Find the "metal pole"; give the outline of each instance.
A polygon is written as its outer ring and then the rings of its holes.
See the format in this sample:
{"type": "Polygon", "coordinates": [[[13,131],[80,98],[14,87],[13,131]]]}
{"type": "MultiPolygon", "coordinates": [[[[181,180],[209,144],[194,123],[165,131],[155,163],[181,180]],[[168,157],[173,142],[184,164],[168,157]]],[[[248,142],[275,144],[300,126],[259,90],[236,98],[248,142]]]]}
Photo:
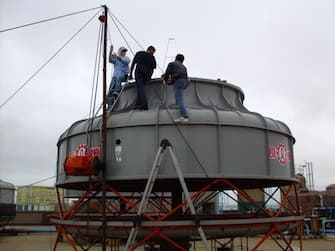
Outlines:
{"type": "MultiPolygon", "coordinates": [[[[157,177],[161,161],[164,155],[164,150],[166,146],[164,142],[162,141],[160,146],[156,154],[154,162],[143,194],[137,214],[137,219],[141,220],[140,219],[140,218],[145,211],[146,210],[148,201],[150,197],[151,192],[155,182],[156,177],[157,177]]],[[[137,222],[131,230],[126,245],[126,251],[131,250],[132,245],[133,245],[138,233],[139,229],[139,222],[137,222]]]]}
{"type": "MultiPolygon", "coordinates": [[[[174,153],[170,144],[169,145],[167,148],[170,154],[172,160],[174,164],[176,172],[177,172],[181,186],[183,191],[189,208],[192,215],[196,217],[196,213],[195,208],[191,200],[191,197],[187,188],[183,175],[181,170],[180,165],[174,153]]],[[[198,226],[197,227],[198,232],[201,238],[206,250],[209,251],[210,249],[209,245],[203,230],[200,224],[200,223],[197,222],[198,226]]]]}
{"type": "Polygon", "coordinates": [[[315,190],[314,183],[314,177],[313,168],[313,164],[314,163],[310,162],[311,174],[312,186],[313,192],[315,190]]]}
{"type": "Polygon", "coordinates": [[[106,234],[107,230],[106,215],[106,168],[107,152],[106,154],[107,146],[107,98],[106,94],[107,88],[107,77],[106,73],[107,63],[107,15],[108,9],[106,5],[103,5],[104,11],[103,16],[104,16],[103,20],[104,24],[103,43],[103,103],[102,126],[102,158],[103,162],[102,175],[103,180],[102,185],[102,197],[103,195],[102,202],[103,211],[102,220],[103,220],[102,233],[103,240],[102,243],[102,251],[106,251],[106,234]]]}

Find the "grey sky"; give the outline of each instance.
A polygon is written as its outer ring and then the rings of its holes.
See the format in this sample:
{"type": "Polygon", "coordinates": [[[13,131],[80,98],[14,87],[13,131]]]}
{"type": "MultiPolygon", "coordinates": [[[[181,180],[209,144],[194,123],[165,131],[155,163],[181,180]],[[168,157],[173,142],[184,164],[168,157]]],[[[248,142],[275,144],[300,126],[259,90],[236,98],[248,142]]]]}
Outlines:
{"type": "MultiPolygon", "coordinates": [[[[332,155],[335,148],[335,136],[332,131],[335,126],[335,102],[333,98],[334,85],[335,45],[334,13],[335,2],[331,0],[231,1],[226,0],[206,1],[195,0],[143,1],[83,1],[0,0],[0,30],[106,4],[143,46],[154,45],[157,49],[156,57],[159,64],[163,67],[168,38],[176,38],[176,46],[169,52],[168,56],[178,51],[184,54],[190,76],[226,80],[242,88],[246,96],[245,104],[248,109],[284,122],[288,125],[297,141],[295,145],[295,163],[302,164],[304,160],[313,162],[316,189],[323,189],[334,181],[332,155]]],[[[0,111],[0,178],[16,185],[25,185],[55,175],[57,146],[58,138],[72,123],[88,114],[93,70],[99,23],[95,18],[77,38],[0,111]]],[[[21,85],[96,12],[95,11],[12,31],[0,33],[0,104],[6,99],[21,85]]],[[[110,29],[111,41],[117,47],[125,45],[115,27],[111,24],[110,29]]],[[[132,48],[136,51],[140,49],[132,42],[132,48]]],[[[158,76],[162,73],[157,69],[154,76],[158,76]]]]}

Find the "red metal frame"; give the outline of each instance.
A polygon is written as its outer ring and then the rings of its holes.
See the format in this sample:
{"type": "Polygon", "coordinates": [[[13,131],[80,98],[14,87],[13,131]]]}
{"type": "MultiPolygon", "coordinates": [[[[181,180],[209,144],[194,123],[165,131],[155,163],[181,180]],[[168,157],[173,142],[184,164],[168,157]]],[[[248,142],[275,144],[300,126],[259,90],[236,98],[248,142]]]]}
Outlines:
{"type": "MultiPolygon", "coordinates": [[[[294,181],[290,184],[279,202],[279,206],[277,211],[273,213],[268,210],[263,206],[259,205],[255,200],[231,181],[223,178],[219,178],[211,181],[191,196],[191,200],[202,205],[204,201],[212,198],[212,195],[205,195],[205,191],[213,191],[213,186],[217,186],[221,183],[225,190],[234,190],[241,196],[253,205],[258,208],[260,213],[266,218],[278,218],[282,216],[280,214],[283,209],[288,210],[286,206],[288,203],[292,208],[288,215],[296,216],[300,215],[299,206],[296,187],[294,181]],[[289,201],[289,195],[294,191],[295,197],[295,201],[289,201]],[[203,200],[199,200],[202,196],[203,200]]],[[[58,209],[59,207],[58,219],[63,220],[71,220],[80,216],[79,211],[85,207],[92,207],[97,213],[102,212],[99,206],[89,202],[93,199],[97,199],[101,189],[101,182],[97,181],[92,183],[91,189],[83,193],[81,197],[69,208],[65,210],[61,198],[58,187],[57,189],[58,209]]],[[[111,217],[119,217],[126,213],[136,213],[141,194],[133,194],[126,196],[109,184],[106,186],[107,191],[116,195],[111,199],[114,204],[106,202],[106,207],[111,217]],[[116,209],[122,204],[126,204],[127,208],[123,211],[116,209]],[[116,198],[119,201],[115,202],[116,198]]],[[[287,224],[287,222],[269,223],[263,222],[252,225],[266,226],[271,228],[251,250],[257,250],[271,236],[282,250],[286,250],[290,248],[294,236],[298,235],[300,242],[300,251],[302,247],[303,222],[292,222],[301,224],[298,231],[288,239],[286,235],[280,229],[280,224],[287,224]],[[284,246],[274,239],[273,235],[279,235],[284,242],[284,246]]],[[[174,215],[179,210],[187,205],[187,201],[183,201],[175,207],[168,210],[170,205],[165,197],[153,194],[152,199],[155,203],[149,203],[148,211],[142,215],[147,221],[156,222],[161,222],[165,221],[174,215]]],[[[154,244],[158,237],[165,240],[179,250],[187,250],[161,231],[173,228],[179,230],[191,229],[196,230],[196,224],[191,226],[173,226],[155,227],[139,226],[139,229],[148,232],[147,236],[137,242],[137,244],[132,247],[132,251],[150,241],[154,244]]],[[[79,237],[66,232],[67,228],[89,229],[90,225],[72,226],[60,223],[56,223],[58,231],[56,242],[53,250],[56,250],[58,241],[63,235],[71,247],[76,251],[78,250],[75,243],[79,237]]],[[[224,228],[231,228],[251,226],[247,223],[236,225],[225,224],[202,227],[207,229],[224,228]]],[[[83,221],[88,221],[93,220],[93,216],[87,215],[85,218],[79,218],[83,221]]],[[[113,229],[123,230],[126,231],[132,227],[114,227],[113,229]]]]}

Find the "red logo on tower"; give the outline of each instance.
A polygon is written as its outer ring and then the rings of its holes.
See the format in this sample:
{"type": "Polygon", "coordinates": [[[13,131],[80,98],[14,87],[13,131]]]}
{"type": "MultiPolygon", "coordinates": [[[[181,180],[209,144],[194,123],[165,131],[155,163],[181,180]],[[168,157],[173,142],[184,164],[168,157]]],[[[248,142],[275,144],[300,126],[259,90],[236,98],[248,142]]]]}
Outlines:
{"type": "Polygon", "coordinates": [[[89,147],[85,144],[80,144],[75,151],[70,152],[69,156],[87,156],[100,157],[100,147],[91,147],[89,150],[89,147]]]}
{"type": "Polygon", "coordinates": [[[282,165],[286,165],[287,162],[292,160],[292,156],[291,152],[287,149],[285,145],[281,143],[276,146],[270,146],[269,149],[269,158],[272,159],[277,159],[280,164],[282,165]]]}

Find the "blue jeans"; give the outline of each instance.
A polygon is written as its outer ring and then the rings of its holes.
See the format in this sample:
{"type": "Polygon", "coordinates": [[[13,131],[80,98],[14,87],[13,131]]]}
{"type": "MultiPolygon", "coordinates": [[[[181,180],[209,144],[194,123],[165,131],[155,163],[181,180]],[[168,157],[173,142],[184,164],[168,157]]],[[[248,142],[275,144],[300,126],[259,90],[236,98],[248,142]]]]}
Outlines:
{"type": "Polygon", "coordinates": [[[174,83],[174,92],[176,104],[178,106],[180,113],[180,115],[184,117],[188,117],[188,114],[186,109],[184,103],[183,93],[188,84],[188,80],[186,79],[177,79],[174,83]]]}
{"type": "Polygon", "coordinates": [[[111,81],[108,93],[108,105],[111,106],[114,102],[114,97],[113,99],[112,95],[114,92],[120,93],[120,92],[122,88],[121,83],[125,81],[126,81],[126,79],[127,75],[122,75],[120,76],[113,76],[111,81]]]}

